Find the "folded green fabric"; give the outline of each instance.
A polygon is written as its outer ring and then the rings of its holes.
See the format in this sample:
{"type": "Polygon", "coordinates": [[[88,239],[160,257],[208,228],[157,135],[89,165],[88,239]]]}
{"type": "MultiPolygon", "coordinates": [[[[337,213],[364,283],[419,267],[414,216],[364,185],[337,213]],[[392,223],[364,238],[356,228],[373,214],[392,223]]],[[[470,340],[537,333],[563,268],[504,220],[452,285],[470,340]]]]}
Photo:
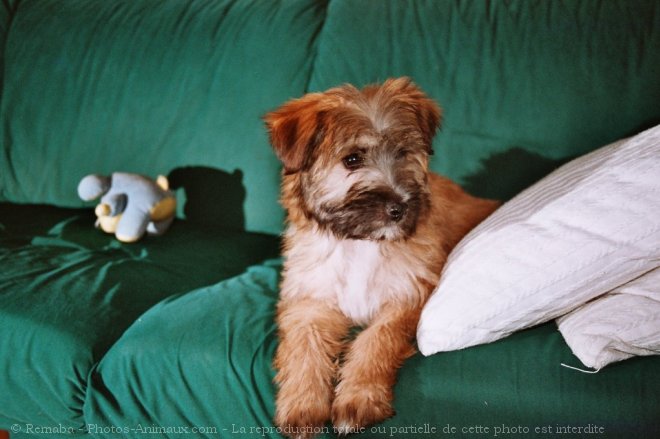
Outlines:
{"type": "MultiPolygon", "coordinates": [[[[52,428],[60,425],[101,438],[144,437],[147,433],[162,437],[198,437],[280,437],[272,424],[275,391],[271,361],[277,345],[275,316],[281,260],[258,264],[260,257],[277,257],[277,238],[264,235],[219,232],[177,220],[166,235],[128,246],[117,244],[110,236],[91,229],[94,215],[86,211],[0,204],[0,371],[0,391],[11,398],[0,406],[0,429],[14,425],[52,428]]],[[[579,364],[552,323],[515,334],[500,342],[425,358],[418,354],[404,364],[394,391],[396,416],[380,425],[368,428],[362,437],[379,438],[386,437],[417,438],[454,430],[454,434],[488,428],[490,433],[541,429],[594,426],[605,429],[603,437],[651,437],[660,433],[657,412],[660,405],[660,381],[655,379],[660,358],[633,359],[590,376],[564,368],[559,363],[579,364]]],[[[38,437],[20,434],[15,437],[38,437]]]]}
{"type": "MultiPolygon", "coordinates": [[[[220,437],[271,438],[281,437],[273,423],[275,388],[271,363],[277,344],[275,319],[280,261],[273,261],[249,269],[239,276],[160,303],[141,316],[111,349],[91,375],[84,413],[90,432],[101,438],[125,437],[140,438],[148,428],[169,438],[197,437],[214,438],[220,437]]],[[[516,433],[531,436],[540,431],[557,433],[563,428],[598,428],[603,437],[649,436],[658,431],[657,410],[660,405],[660,382],[651,378],[660,364],[660,358],[633,360],[593,376],[560,367],[562,362],[577,362],[552,323],[513,335],[497,343],[425,358],[418,354],[404,364],[394,391],[396,416],[379,425],[367,427],[360,438],[413,438],[475,435],[478,430],[491,436],[516,433]]],[[[332,425],[327,424],[319,438],[335,438],[332,425]]]]}
{"type": "Polygon", "coordinates": [[[161,302],[140,317],[108,353],[93,372],[85,406],[85,416],[92,432],[102,437],[113,437],[106,433],[112,426],[125,431],[127,437],[139,437],[142,429],[153,426],[173,432],[165,437],[185,437],[181,433],[199,431],[198,437],[228,437],[246,427],[272,427],[271,419],[274,408],[274,389],[271,363],[276,343],[276,329],[274,318],[280,263],[274,262],[250,268],[247,272],[230,280],[161,302]]]}
{"type": "Polygon", "coordinates": [[[12,396],[0,405],[0,426],[9,420],[42,425],[64,425],[78,428],[84,425],[82,411],[88,372],[108,349],[141,314],[162,299],[189,291],[240,274],[248,265],[279,255],[279,242],[276,236],[221,230],[184,221],[175,222],[166,235],[156,238],[147,238],[135,244],[120,244],[113,237],[93,228],[94,214],[89,210],[69,210],[40,206],[24,206],[0,204],[0,371],[0,393],[12,396]]]}

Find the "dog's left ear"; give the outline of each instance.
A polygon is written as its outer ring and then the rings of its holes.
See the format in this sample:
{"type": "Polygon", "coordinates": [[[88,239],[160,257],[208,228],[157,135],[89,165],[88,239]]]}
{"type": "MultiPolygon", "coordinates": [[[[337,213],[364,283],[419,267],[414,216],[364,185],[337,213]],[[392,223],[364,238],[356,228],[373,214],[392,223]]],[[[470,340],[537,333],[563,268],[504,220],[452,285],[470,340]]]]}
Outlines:
{"type": "Polygon", "coordinates": [[[388,90],[392,95],[397,96],[398,100],[403,103],[414,111],[416,116],[416,121],[423,136],[425,142],[428,146],[428,152],[432,155],[432,140],[441,123],[442,115],[442,111],[438,104],[427,96],[410,78],[405,77],[387,80],[383,85],[383,88],[388,90]]]}
{"type": "Polygon", "coordinates": [[[314,149],[321,143],[324,133],[323,125],[324,113],[321,108],[322,94],[318,93],[312,93],[288,102],[278,109],[267,114],[263,117],[270,136],[271,143],[278,157],[282,162],[286,173],[293,173],[298,172],[310,166],[312,162],[314,149]]]}
{"type": "Polygon", "coordinates": [[[437,130],[440,126],[442,114],[439,106],[432,100],[422,93],[422,97],[419,102],[419,110],[417,113],[417,120],[421,131],[428,146],[428,150],[429,154],[433,154],[433,139],[437,130]]]}

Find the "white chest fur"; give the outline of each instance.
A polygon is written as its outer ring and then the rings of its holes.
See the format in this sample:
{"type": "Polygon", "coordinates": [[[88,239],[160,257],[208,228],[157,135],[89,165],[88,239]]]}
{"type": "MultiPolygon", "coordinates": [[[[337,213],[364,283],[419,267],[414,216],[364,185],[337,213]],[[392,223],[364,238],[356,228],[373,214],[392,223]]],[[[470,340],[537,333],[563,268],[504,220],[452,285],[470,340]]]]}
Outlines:
{"type": "Polygon", "coordinates": [[[379,250],[378,244],[370,241],[344,240],[337,248],[333,255],[333,259],[330,264],[342,268],[343,273],[338,279],[341,286],[336,292],[339,306],[343,313],[359,323],[366,323],[380,306],[385,292],[377,282],[378,268],[382,263],[382,257],[379,250]]]}
{"type": "Polygon", "coordinates": [[[295,238],[294,244],[287,253],[286,270],[282,286],[282,297],[311,297],[332,302],[348,317],[358,324],[367,324],[383,304],[394,297],[412,293],[412,276],[401,262],[382,241],[352,240],[338,239],[327,233],[311,233],[301,238],[299,233],[295,238]]]}

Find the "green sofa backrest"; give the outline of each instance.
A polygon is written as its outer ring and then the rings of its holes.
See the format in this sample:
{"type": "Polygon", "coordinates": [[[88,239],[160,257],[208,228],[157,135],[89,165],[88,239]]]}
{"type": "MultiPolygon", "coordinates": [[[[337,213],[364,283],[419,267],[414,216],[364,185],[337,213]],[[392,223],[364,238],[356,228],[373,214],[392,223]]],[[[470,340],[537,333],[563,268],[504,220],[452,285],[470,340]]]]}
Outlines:
{"type": "Polygon", "coordinates": [[[436,154],[430,165],[437,171],[457,181],[476,195],[507,199],[569,159],[660,122],[660,4],[656,1],[620,0],[538,1],[522,0],[500,1],[410,1],[376,2],[369,0],[333,0],[330,4],[310,85],[311,90],[322,90],[339,82],[348,82],[360,85],[402,75],[410,76],[444,108],[444,123],[435,143],[436,154]]]}
{"type": "Polygon", "coordinates": [[[283,215],[278,203],[279,164],[270,149],[260,116],[290,98],[347,82],[362,85],[401,75],[410,76],[445,108],[444,126],[437,138],[432,168],[458,181],[475,194],[506,199],[568,159],[660,121],[660,6],[654,0],[508,1],[481,1],[263,0],[157,0],[16,0],[0,5],[0,29],[4,38],[0,139],[0,200],[81,207],[76,194],[77,183],[85,174],[124,171],[154,176],[165,173],[186,190],[186,197],[207,198],[193,213],[203,218],[206,210],[227,212],[208,216],[224,225],[274,233],[281,232],[283,215]]]}
{"type": "MultiPolygon", "coordinates": [[[[209,199],[222,203],[218,193],[245,194],[243,213],[247,229],[275,232],[280,231],[283,217],[278,201],[279,164],[268,144],[261,116],[281,103],[304,92],[310,75],[316,38],[325,14],[325,3],[314,0],[265,1],[261,0],[224,1],[220,0],[20,0],[10,23],[4,51],[5,69],[1,110],[2,145],[9,157],[0,164],[0,197],[14,202],[47,203],[63,206],[82,206],[75,188],[82,177],[89,173],[136,172],[154,177],[174,172],[177,180],[190,180],[217,172],[216,178],[207,178],[209,199]]],[[[237,206],[213,206],[208,209],[233,209],[237,206]]]]}

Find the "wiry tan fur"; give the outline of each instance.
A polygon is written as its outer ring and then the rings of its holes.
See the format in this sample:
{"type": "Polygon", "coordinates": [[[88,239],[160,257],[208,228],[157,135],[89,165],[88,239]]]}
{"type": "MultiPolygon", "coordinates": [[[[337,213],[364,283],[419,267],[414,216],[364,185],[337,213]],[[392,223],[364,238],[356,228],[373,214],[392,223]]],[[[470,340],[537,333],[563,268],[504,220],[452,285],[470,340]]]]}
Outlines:
{"type": "Polygon", "coordinates": [[[330,421],[345,434],[392,416],[392,390],[399,366],[415,352],[413,340],[421,309],[437,282],[449,252],[467,232],[494,210],[498,203],[472,197],[451,181],[427,171],[432,138],[440,121],[440,108],[405,77],[360,90],[349,85],[306,96],[288,103],[265,117],[274,149],[284,164],[281,200],[288,213],[288,226],[284,242],[285,265],[277,317],[280,341],[275,360],[278,387],[275,422],[291,437],[311,437],[313,429],[330,421]],[[359,168],[348,168],[342,161],[353,152],[364,158],[359,168]],[[385,212],[392,203],[407,207],[402,218],[385,212]],[[348,336],[352,325],[365,327],[352,341],[348,336]]]}

